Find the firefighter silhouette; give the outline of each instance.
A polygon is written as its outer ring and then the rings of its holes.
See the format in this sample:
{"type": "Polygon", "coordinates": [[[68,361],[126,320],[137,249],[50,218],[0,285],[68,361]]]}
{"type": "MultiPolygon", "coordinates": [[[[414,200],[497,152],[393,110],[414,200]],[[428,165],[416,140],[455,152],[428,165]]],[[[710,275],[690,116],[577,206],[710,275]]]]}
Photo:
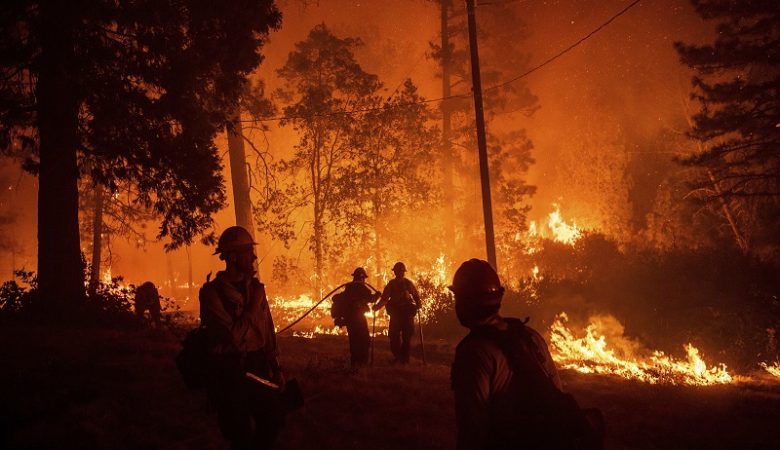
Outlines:
{"type": "Polygon", "coordinates": [[[395,362],[405,364],[409,362],[411,340],[414,334],[414,318],[417,311],[421,306],[421,302],[419,294],[413,283],[405,277],[406,267],[403,262],[397,262],[392,269],[396,277],[390,280],[383,290],[380,301],[372,307],[375,312],[385,306],[390,315],[389,334],[391,350],[395,362]]]}

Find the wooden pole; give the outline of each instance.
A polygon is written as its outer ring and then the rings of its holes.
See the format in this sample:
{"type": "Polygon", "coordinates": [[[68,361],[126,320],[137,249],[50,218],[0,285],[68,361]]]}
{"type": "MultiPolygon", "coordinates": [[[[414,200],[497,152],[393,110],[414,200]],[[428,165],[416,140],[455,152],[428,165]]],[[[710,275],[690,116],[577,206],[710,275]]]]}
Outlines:
{"type": "Polygon", "coordinates": [[[478,51],[474,0],[466,0],[468,19],[469,42],[470,46],[474,100],[475,108],[481,184],[486,246],[488,262],[497,270],[497,266],[495,244],[489,176],[488,158],[486,144],[486,136],[483,106],[481,81],[478,51]]]}

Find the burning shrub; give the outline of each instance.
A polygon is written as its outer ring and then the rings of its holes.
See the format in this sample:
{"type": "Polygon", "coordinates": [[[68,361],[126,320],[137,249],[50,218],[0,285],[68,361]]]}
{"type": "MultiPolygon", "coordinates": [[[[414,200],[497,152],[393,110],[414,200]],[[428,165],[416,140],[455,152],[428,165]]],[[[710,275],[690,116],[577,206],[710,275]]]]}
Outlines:
{"type": "Polygon", "coordinates": [[[421,313],[425,327],[425,332],[432,337],[447,337],[452,336],[459,326],[455,313],[454,306],[454,298],[452,294],[441,281],[434,276],[422,275],[416,279],[416,286],[421,297],[423,305],[421,313]]]}
{"type": "Polygon", "coordinates": [[[539,253],[540,276],[533,282],[538,301],[525,301],[530,315],[548,327],[556,314],[565,311],[573,318],[586,318],[595,314],[612,314],[625,325],[626,335],[653,347],[669,352],[677,351],[681,343],[690,342],[731,367],[754,370],[760,360],[776,360],[778,354],[774,334],[780,325],[780,281],[774,276],[776,269],[773,265],[728,249],[716,248],[658,250],[634,247],[620,248],[602,235],[591,234],[582,237],[572,248],[547,243],[539,253]]]}

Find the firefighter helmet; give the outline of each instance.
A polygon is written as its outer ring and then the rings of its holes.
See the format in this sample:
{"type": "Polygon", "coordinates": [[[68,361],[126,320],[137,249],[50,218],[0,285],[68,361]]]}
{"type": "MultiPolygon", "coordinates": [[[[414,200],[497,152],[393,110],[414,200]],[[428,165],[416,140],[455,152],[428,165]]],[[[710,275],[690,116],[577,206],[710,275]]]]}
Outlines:
{"type": "Polygon", "coordinates": [[[405,273],[407,270],[405,264],[402,262],[396,262],[393,267],[392,270],[394,272],[400,272],[398,271],[405,273]]]}
{"type": "Polygon", "coordinates": [[[224,230],[219,239],[215,254],[223,253],[238,249],[247,246],[257,245],[250,234],[245,228],[239,226],[233,226],[224,230]]]}
{"type": "Polygon", "coordinates": [[[356,277],[363,278],[368,278],[368,275],[366,271],[363,267],[358,267],[353,271],[352,276],[358,278],[356,277]]]}
{"type": "Polygon", "coordinates": [[[454,274],[452,285],[448,288],[459,297],[486,304],[495,303],[500,304],[504,289],[501,285],[498,275],[491,265],[486,261],[473,258],[463,263],[454,274]]]}

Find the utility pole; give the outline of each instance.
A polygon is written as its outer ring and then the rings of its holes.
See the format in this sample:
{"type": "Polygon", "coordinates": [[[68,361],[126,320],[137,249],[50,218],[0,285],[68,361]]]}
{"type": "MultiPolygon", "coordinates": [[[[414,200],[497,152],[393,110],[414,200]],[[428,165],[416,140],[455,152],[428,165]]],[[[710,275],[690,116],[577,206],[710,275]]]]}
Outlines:
{"type": "Polygon", "coordinates": [[[450,0],[440,0],[441,16],[441,58],[442,80],[442,95],[443,99],[440,106],[442,115],[442,155],[444,176],[445,204],[446,215],[445,220],[445,242],[451,249],[455,249],[454,187],[453,178],[453,157],[451,137],[451,109],[449,99],[451,92],[450,72],[451,68],[451,54],[450,50],[448,17],[450,6],[450,0]]]}
{"type": "Polygon", "coordinates": [[[471,57],[472,74],[478,145],[484,222],[488,262],[497,270],[497,264],[492,213],[492,208],[490,188],[485,126],[478,50],[474,0],[466,0],[468,20],[469,41],[471,57]]]}

